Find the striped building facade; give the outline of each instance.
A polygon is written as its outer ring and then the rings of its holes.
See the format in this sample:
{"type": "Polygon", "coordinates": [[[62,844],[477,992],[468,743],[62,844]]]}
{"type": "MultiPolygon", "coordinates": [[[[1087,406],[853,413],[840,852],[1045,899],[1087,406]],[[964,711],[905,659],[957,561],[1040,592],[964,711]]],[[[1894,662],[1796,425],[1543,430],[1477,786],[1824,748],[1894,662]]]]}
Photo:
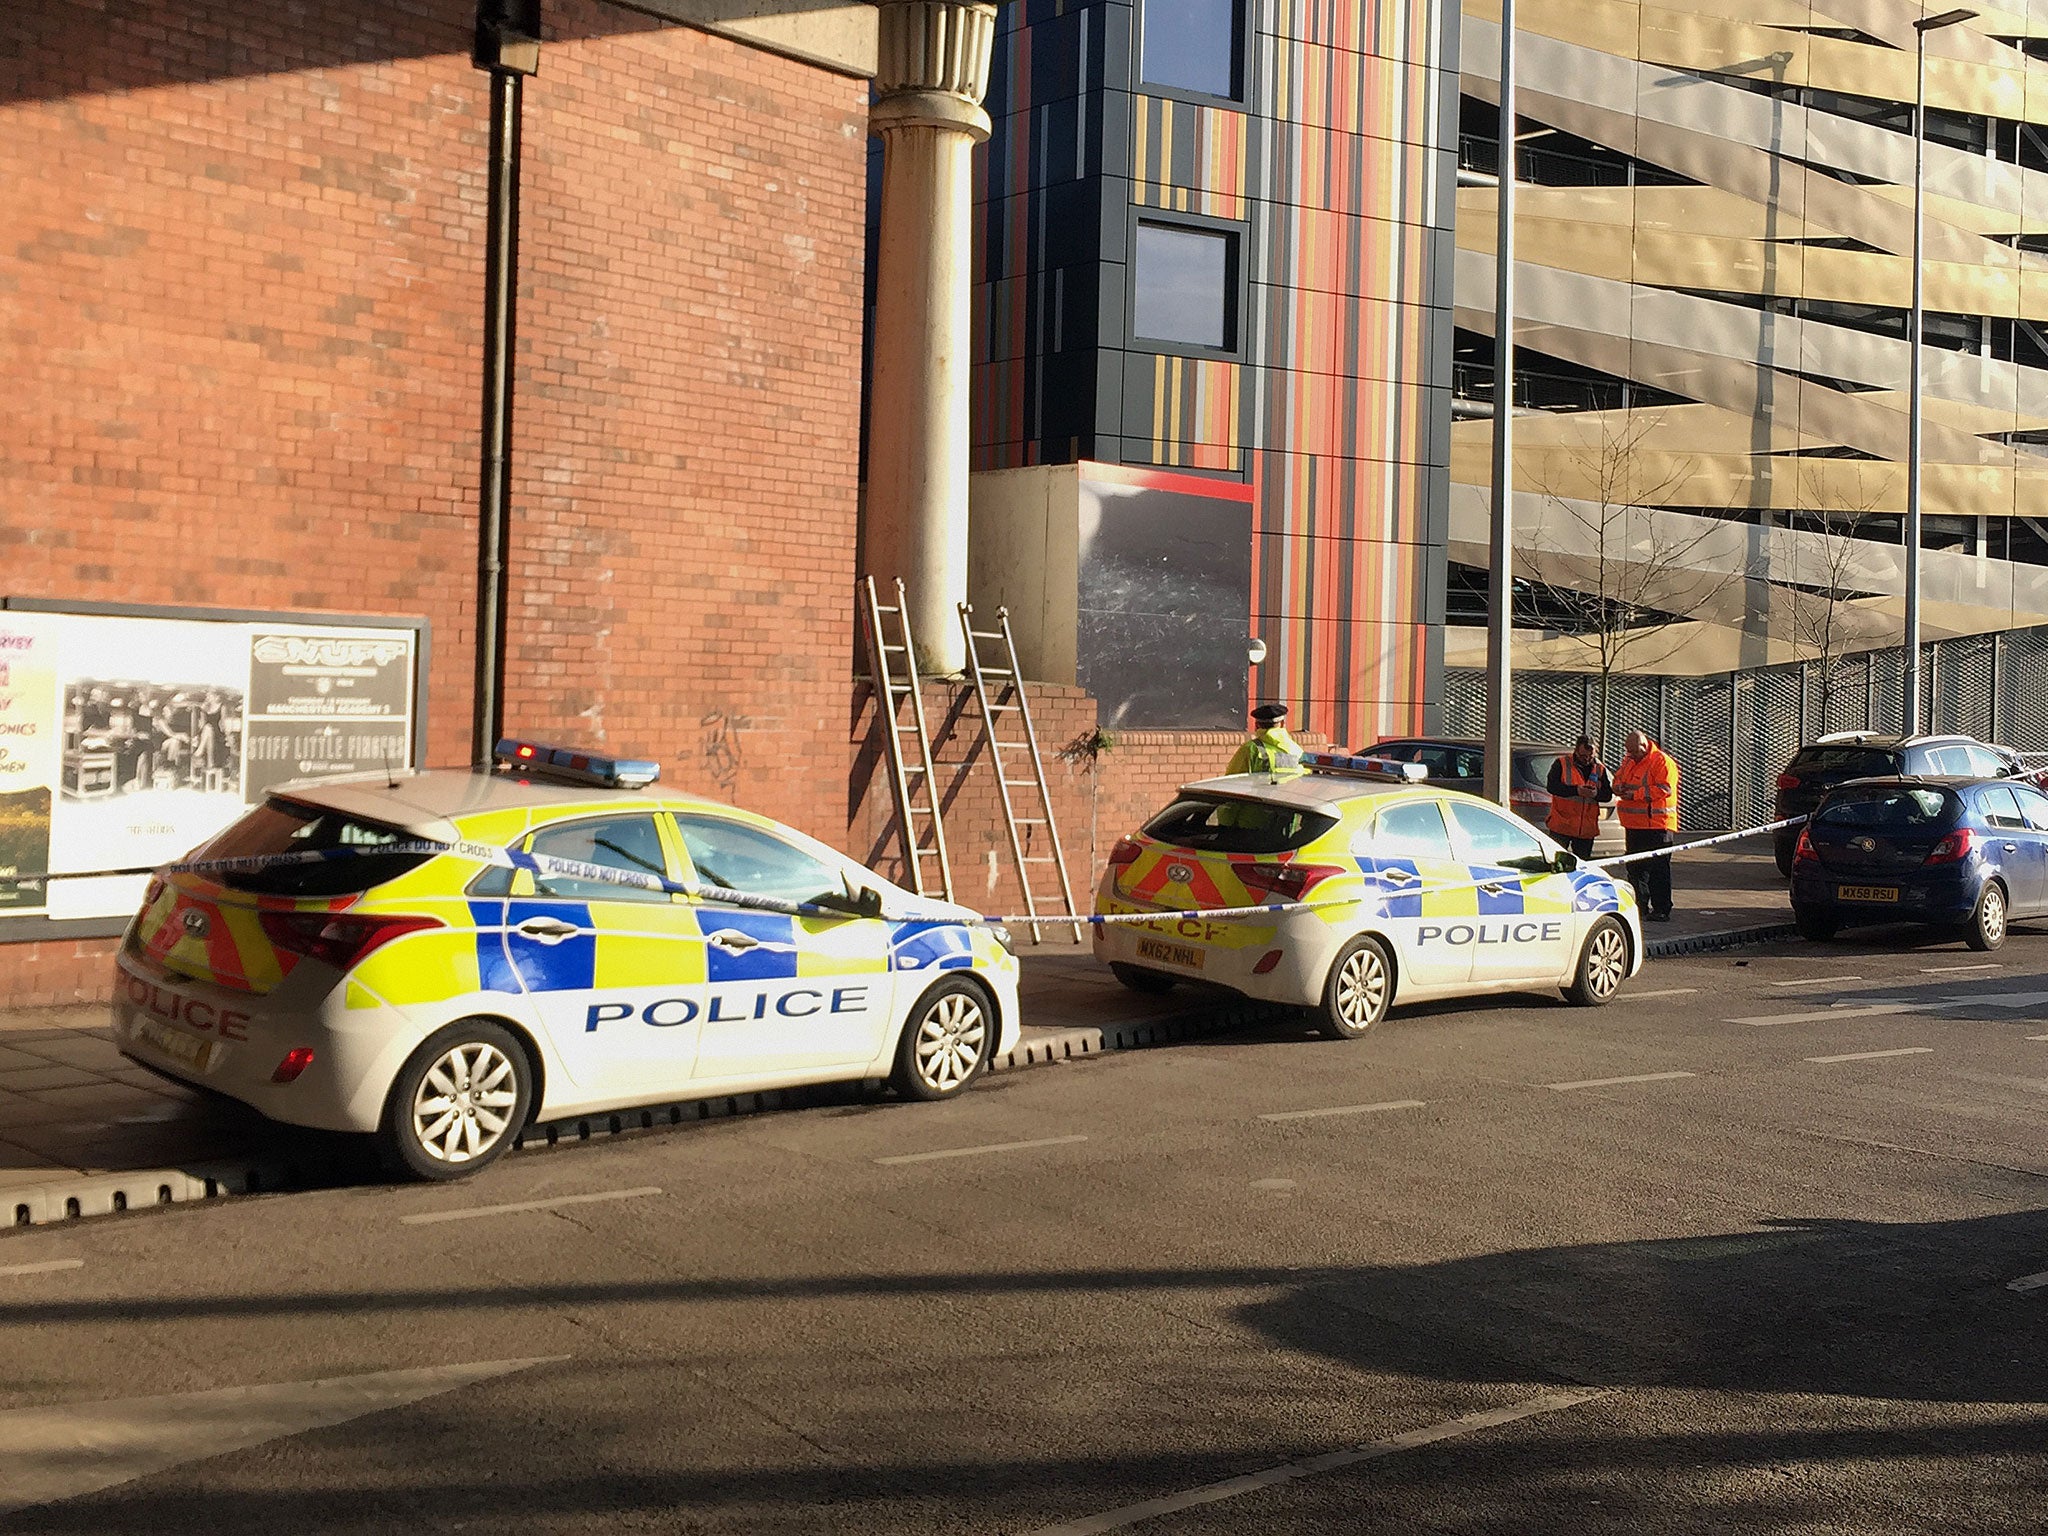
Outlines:
{"type": "MultiPolygon", "coordinates": [[[[1205,481],[1250,510],[1247,617],[1267,656],[1246,678],[1227,681],[1229,724],[1239,724],[1245,691],[1291,704],[1295,722],[1348,743],[1422,726],[1438,686],[1447,512],[1458,14],[1438,0],[1236,0],[1027,0],[1004,7],[988,104],[995,126],[977,196],[973,467],[984,473],[1055,464],[1120,466],[1119,486],[1150,470],[1178,496],[1199,495],[1205,481]],[[1182,287],[1181,245],[1222,272],[1225,310],[1216,329],[1202,331],[1213,287],[1182,287]],[[1204,81],[1203,24],[1220,18],[1236,54],[1204,81]]],[[[1106,700],[1104,722],[1161,727],[1218,722],[1161,717],[1159,702],[1120,722],[1106,700]]]]}

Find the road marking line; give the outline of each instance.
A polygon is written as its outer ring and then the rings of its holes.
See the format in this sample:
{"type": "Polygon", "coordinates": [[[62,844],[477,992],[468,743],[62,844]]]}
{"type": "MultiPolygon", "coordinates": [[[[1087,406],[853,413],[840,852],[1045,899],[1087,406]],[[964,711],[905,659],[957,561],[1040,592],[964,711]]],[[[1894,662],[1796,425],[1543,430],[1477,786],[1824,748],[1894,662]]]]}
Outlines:
{"type": "Polygon", "coordinates": [[[1909,1047],[1838,1055],[1804,1058],[1808,1063],[1827,1064],[1932,1053],[1933,1047],[1909,1047]]]}
{"type": "Polygon", "coordinates": [[[1684,1071],[1669,1072],[1554,1083],[1543,1085],[1557,1091],[1569,1091],[1610,1086],[1693,1078],[1695,1073],[1684,1071]]]}
{"type": "Polygon", "coordinates": [[[1902,1002],[1886,1002],[1859,1006],[1836,1006],[1827,1009],[1774,1015],[1736,1017],[1723,1021],[1732,1024],[1765,1027],[1849,1018],[1905,1014],[1923,1011],[1928,1005],[1902,1002]]]}
{"type": "Polygon", "coordinates": [[[1629,991],[1616,995],[1629,1000],[1641,1000],[1682,995],[1692,995],[1698,992],[1699,988],[1680,987],[1663,989],[1642,991],[1629,991]]]}
{"type": "Polygon", "coordinates": [[[2007,1283],[2007,1289],[2017,1292],[2024,1293],[2048,1287],[2048,1271],[2020,1277],[2007,1283]]]}
{"type": "Polygon", "coordinates": [[[1999,994],[1995,993],[1947,997],[1941,1000],[1944,1006],[1952,1007],[1973,1006],[1991,1006],[2011,1009],[2032,1008],[2048,1002],[2048,990],[1999,994]]]}
{"type": "Polygon", "coordinates": [[[1425,1101],[1391,1101],[1368,1104],[1260,1114],[1259,1118],[1266,1121],[1286,1121],[1331,1116],[1339,1116],[1426,1107],[1425,1101]]]}
{"type": "Polygon", "coordinates": [[[1770,984],[1776,987],[1815,987],[1835,983],[1859,981],[1865,979],[1859,975],[1836,975],[1820,977],[1778,981],[1770,984]]]}
{"type": "Polygon", "coordinates": [[[1919,968],[1922,974],[1938,974],[1977,971],[2003,968],[2003,962],[1988,962],[1960,965],[1953,965],[1919,968]]]}
{"type": "Polygon", "coordinates": [[[527,1212],[565,1206],[659,1195],[664,1192],[658,1187],[649,1186],[614,1191],[569,1195],[550,1199],[404,1215],[399,1218],[401,1224],[422,1225],[497,1215],[527,1212]]]}
{"type": "Polygon", "coordinates": [[[20,1276],[70,1270],[83,1267],[83,1259],[71,1258],[29,1263],[0,1267],[0,1277],[20,1276]]]}
{"type": "Polygon", "coordinates": [[[2031,1041],[2048,1041],[2048,1034],[2043,1034],[2039,1035],[2031,1035],[2025,1038],[2031,1041]]]}
{"type": "Polygon", "coordinates": [[[873,1162],[885,1166],[902,1165],[934,1160],[983,1155],[1076,1143],[1089,1139],[1085,1134],[1056,1137],[876,1158],[873,1162]]]}
{"type": "Polygon", "coordinates": [[[1226,1500],[1246,1493],[1452,1439],[1532,1417],[1575,1407],[1602,1395],[1585,1389],[1547,1393],[1496,1409],[1482,1411],[1359,1446],[1275,1466],[1180,1493],[1121,1507],[1098,1515],[1038,1528],[1029,1536],[1096,1536],[1100,1533],[1122,1529],[1156,1517],[1226,1500]]]}

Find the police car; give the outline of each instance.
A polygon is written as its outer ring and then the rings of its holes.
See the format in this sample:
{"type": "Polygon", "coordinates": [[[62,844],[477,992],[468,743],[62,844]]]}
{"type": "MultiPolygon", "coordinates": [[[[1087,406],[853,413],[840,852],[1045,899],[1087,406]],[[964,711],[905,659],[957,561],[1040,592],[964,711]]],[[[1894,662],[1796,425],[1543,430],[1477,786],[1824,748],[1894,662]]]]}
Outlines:
{"type": "Polygon", "coordinates": [[[1253,998],[1312,1008],[1322,1033],[1354,1039],[1378,1023],[1391,1003],[1550,987],[1561,987],[1575,1004],[1603,1005],[1643,963],[1642,931],[1630,885],[1585,864],[1531,825],[1470,794],[1419,785],[1420,766],[1391,760],[1308,754],[1304,773],[1291,776],[1237,775],[1191,783],[1137,834],[1115,845],[1094,905],[1098,914],[1187,913],[1095,928],[1095,952],[1127,986],[1161,992],[1183,978],[1218,983],[1253,998]],[[1207,917],[1209,911],[1297,903],[1302,909],[1243,917],[1207,917]]]}
{"type": "Polygon", "coordinates": [[[430,1180],[467,1175],[503,1153],[529,1121],[794,1084],[886,1077],[907,1097],[930,1100],[956,1095],[1018,1037],[1017,964],[1004,933],[964,921],[971,912],[897,888],[836,851],[770,819],[717,803],[651,792],[659,766],[507,741],[495,771],[425,771],[285,785],[187,861],[233,867],[158,873],[126,934],[117,962],[114,1036],[121,1051],[157,1072],[231,1096],[284,1123],[378,1136],[396,1168],[430,1180]],[[754,909],[661,888],[660,881],[766,902],[754,909]]]}

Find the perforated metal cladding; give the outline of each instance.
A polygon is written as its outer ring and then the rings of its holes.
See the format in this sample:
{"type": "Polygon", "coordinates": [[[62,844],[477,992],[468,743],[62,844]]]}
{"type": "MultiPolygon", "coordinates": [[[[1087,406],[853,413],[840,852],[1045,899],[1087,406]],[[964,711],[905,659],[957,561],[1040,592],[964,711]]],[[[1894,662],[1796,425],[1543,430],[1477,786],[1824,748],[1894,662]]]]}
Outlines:
{"type": "MultiPolygon", "coordinates": [[[[1774,803],[1776,777],[1800,745],[1830,731],[1897,732],[1902,691],[1902,652],[1893,650],[1840,657],[1828,679],[1816,661],[1703,677],[1614,676],[1609,680],[1607,730],[1593,730],[1600,713],[1600,680],[1588,674],[1518,673],[1514,676],[1516,736],[1569,741],[1582,727],[1598,737],[1607,762],[1618,762],[1627,732],[1638,727],[1657,737],[1681,770],[1681,828],[1700,832],[1767,821],[1774,803]]],[[[1928,701],[1921,729],[1964,734],[2030,751],[2048,752],[2048,625],[1938,642],[1923,648],[1923,697],[1928,701]]],[[[1485,718],[1484,674],[1474,669],[1446,669],[1444,715],[1446,734],[1483,735],[1485,718]]]]}

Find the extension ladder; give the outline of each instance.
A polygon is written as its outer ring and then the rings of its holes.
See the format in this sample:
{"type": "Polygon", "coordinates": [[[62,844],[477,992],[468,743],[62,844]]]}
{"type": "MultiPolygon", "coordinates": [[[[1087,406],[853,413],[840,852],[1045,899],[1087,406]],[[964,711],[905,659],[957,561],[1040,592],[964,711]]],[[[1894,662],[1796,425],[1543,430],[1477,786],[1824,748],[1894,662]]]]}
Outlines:
{"type": "MultiPolygon", "coordinates": [[[[1034,891],[1032,871],[1049,863],[1057,873],[1061,915],[1074,914],[1073,894],[1062,855],[1038,743],[1025,694],[1007,607],[997,608],[997,630],[976,630],[972,624],[973,606],[963,601],[958,607],[969,670],[979,704],[1026,913],[1037,917],[1042,893],[1034,891]],[[1037,815],[1018,816],[1011,790],[1030,790],[1036,794],[1037,815]],[[978,646],[982,641],[1001,641],[1004,666],[984,666],[978,646]],[[1022,740],[1006,740],[998,733],[998,720],[1013,713],[1022,723],[1022,740]],[[1023,829],[1043,827],[1049,852],[1027,853],[1030,834],[1023,829]],[[1019,753],[1028,756],[1031,777],[1016,777],[1024,765],[1013,762],[1019,753]],[[988,679],[1000,679],[997,696],[992,699],[988,679]]],[[[1040,924],[1030,924],[1032,943],[1041,942],[1040,924]]],[[[1080,923],[1072,924],[1077,943],[1082,937],[1080,923]]]]}
{"type": "Polygon", "coordinates": [[[895,580],[896,604],[882,605],[872,575],[860,581],[866,632],[873,661],[878,720],[886,746],[909,886],[918,895],[951,901],[953,884],[938,797],[938,783],[918,677],[903,580],[895,580]],[[903,737],[915,738],[916,761],[906,761],[903,737]],[[900,642],[889,641],[885,621],[894,616],[900,642]],[[907,694],[911,706],[909,724],[903,721],[902,701],[907,694]],[[901,658],[901,681],[891,665],[891,657],[901,658]],[[928,878],[935,865],[936,881],[928,878]]]}

